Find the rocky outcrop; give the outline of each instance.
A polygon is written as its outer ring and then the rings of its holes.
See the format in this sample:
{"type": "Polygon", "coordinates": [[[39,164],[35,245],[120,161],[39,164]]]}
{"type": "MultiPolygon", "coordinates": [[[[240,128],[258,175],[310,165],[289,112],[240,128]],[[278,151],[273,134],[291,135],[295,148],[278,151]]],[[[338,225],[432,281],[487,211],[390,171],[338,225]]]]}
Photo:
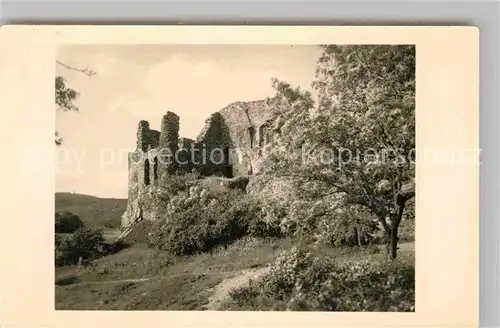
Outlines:
{"type": "Polygon", "coordinates": [[[129,199],[126,212],[122,216],[122,228],[126,228],[131,226],[140,221],[145,220],[153,221],[162,217],[166,212],[167,205],[171,195],[163,190],[160,186],[155,188],[149,188],[141,192],[134,199],[129,199]]]}

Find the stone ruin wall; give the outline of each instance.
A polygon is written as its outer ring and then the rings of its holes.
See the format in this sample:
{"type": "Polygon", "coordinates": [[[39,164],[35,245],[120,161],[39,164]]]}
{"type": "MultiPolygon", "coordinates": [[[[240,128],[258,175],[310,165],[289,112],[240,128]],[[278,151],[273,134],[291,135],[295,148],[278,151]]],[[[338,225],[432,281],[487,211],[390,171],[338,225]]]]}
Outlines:
{"type": "Polygon", "coordinates": [[[231,177],[258,174],[260,170],[259,165],[260,150],[265,143],[265,136],[268,130],[268,122],[271,117],[263,100],[251,102],[236,102],[211,115],[196,140],[185,138],[179,138],[179,116],[169,111],[163,117],[161,123],[161,131],[151,130],[147,121],[139,121],[137,133],[137,145],[135,151],[129,153],[128,175],[128,202],[127,209],[122,218],[122,227],[127,227],[142,219],[155,220],[160,214],[158,208],[152,208],[148,203],[167,181],[169,175],[179,172],[189,172],[196,169],[205,176],[216,175],[231,177]],[[191,155],[186,151],[179,152],[179,159],[187,163],[181,165],[172,160],[168,161],[165,155],[169,153],[175,154],[178,149],[196,149],[196,163],[203,163],[198,165],[190,161],[191,155]],[[217,164],[211,163],[209,158],[201,159],[202,149],[208,155],[213,148],[224,149],[224,153],[214,153],[217,164]],[[222,162],[220,156],[229,156],[228,160],[222,162]]]}
{"type": "Polygon", "coordinates": [[[231,162],[233,166],[233,175],[236,176],[246,175],[250,173],[255,174],[260,172],[259,161],[260,156],[259,152],[264,144],[262,141],[262,137],[266,131],[264,127],[268,125],[267,122],[271,119],[271,115],[267,109],[264,99],[260,101],[246,102],[238,102],[231,104],[220,111],[221,114],[228,127],[233,148],[231,162]]]}

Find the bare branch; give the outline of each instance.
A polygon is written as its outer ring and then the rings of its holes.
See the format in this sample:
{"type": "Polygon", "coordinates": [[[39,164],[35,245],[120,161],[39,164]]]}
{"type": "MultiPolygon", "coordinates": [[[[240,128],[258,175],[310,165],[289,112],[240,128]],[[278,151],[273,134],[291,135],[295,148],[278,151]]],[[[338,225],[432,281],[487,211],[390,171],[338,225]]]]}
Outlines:
{"type": "Polygon", "coordinates": [[[97,74],[93,71],[86,67],[84,69],[76,68],[61,62],[56,60],[56,63],[60,65],[69,70],[71,70],[83,73],[89,77],[97,74]]]}

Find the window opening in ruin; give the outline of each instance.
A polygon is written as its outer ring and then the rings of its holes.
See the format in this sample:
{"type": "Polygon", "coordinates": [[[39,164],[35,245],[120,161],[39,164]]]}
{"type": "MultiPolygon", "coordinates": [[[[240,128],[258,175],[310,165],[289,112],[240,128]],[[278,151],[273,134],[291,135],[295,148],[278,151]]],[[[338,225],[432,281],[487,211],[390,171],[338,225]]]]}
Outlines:
{"type": "Polygon", "coordinates": [[[221,172],[223,176],[227,178],[231,178],[233,177],[232,166],[230,163],[230,161],[229,146],[228,148],[227,146],[223,148],[223,152],[224,160],[223,162],[224,164],[221,169],[222,172],[221,172]]]}
{"type": "Polygon", "coordinates": [[[157,186],[158,182],[158,157],[155,157],[154,160],[153,168],[154,182],[157,186]]]}
{"type": "Polygon", "coordinates": [[[250,148],[253,148],[253,146],[255,138],[255,131],[254,127],[250,127],[248,128],[250,140],[250,148]]]}
{"type": "Polygon", "coordinates": [[[145,160],[144,169],[144,181],[145,185],[150,185],[150,164],[148,159],[145,160]]]}
{"type": "Polygon", "coordinates": [[[268,125],[266,122],[259,127],[259,146],[261,147],[265,146],[268,142],[269,141],[268,131],[268,125]]]}
{"type": "Polygon", "coordinates": [[[225,165],[229,165],[230,164],[229,153],[229,147],[225,146],[223,150],[224,162],[225,165]]]}

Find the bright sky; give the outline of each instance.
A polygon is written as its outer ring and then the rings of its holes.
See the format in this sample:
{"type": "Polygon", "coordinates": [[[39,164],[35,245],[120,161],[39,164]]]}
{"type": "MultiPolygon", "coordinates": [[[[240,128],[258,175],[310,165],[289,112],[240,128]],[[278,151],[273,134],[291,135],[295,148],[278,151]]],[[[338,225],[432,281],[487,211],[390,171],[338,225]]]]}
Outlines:
{"type": "Polygon", "coordinates": [[[56,126],[65,143],[57,149],[56,191],[74,192],[102,197],[127,198],[127,153],[135,148],[137,125],[141,119],[148,120],[151,128],[159,130],[162,116],[168,110],[175,112],[180,116],[180,137],[195,138],[209,115],[236,101],[250,101],[263,99],[274,94],[271,85],[271,78],[275,77],[308,90],[314,76],[316,62],[322,51],[317,46],[223,45],[159,45],[93,46],[84,45],[80,46],[65,46],[58,49],[58,60],[73,67],[80,68],[88,67],[98,74],[91,77],[57,66],[56,74],[64,77],[70,86],[79,92],[80,96],[75,103],[80,109],[80,113],[60,112],[56,113],[56,126]]]}

